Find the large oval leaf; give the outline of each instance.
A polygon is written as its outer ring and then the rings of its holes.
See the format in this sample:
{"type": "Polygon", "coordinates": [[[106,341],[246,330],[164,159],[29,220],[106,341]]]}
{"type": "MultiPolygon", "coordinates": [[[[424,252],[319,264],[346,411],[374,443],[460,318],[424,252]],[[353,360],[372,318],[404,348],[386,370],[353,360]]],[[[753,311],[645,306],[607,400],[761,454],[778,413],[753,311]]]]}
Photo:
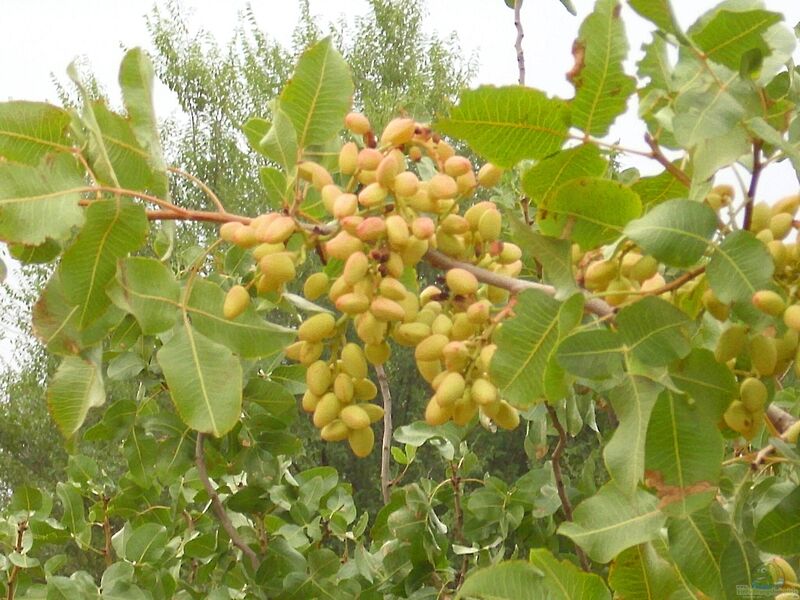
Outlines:
{"type": "Polygon", "coordinates": [[[727,303],[735,301],[749,302],[756,291],[765,288],[771,279],[774,269],[774,263],[766,246],[751,233],[747,231],[736,231],[727,236],[715,250],[706,270],[707,279],[715,295],[723,302],[727,303]]]}
{"type": "Polygon", "coordinates": [[[582,249],[587,250],[613,241],[619,237],[627,223],[641,214],[641,202],[637,194],[623,184],[611,180],[586,177],[572,180],[562,185],[548,201],[542,203],[537,214],[537,221],[543,233],[555,237],[564,237],[578,243],[582,249]]]}
{"type": "Polygon", "coordinates": [[[717,215],[707,204],[685,200],[671,200],[658,205],[641,218],[630,222],[625,229],[625,235],[634,241],[646,252],[666,264],[677,267],[688,267],[694,265],[703,255],[713,234],[717,228],[717,215]]]}
{"type": "Polygon", "coordinates": [[[573,522],[563,522],[558,529],[558,533],[567,537],[584,549],[590,558],[601,563],[607,563],[626,548],[649,541],[657,536],[666,518],[657,507],[657,498],[639,489],[633,497],[629,497],[621,492],[612,481],[606,484],[593,496],[580,503],[575,509],[573,522]]]}
{"type": "Polygon", "coordinates": [[[343,126],[344,117],[351,106],[354,87],[348,65],[334,47],[330,38],[325,38],[307,50],[301,55],[291,79],[284,89],[280,97],[280,106],[292,122],[297,136],[297,143],[300,149],[310,145],[324,143],[335,135],[343,126]]]}
{"type": "Polygon", "coordinates": [[[493,86],[482,86],[477,89],[463,92],[458,106],[454,107],[446,118],[439,120],[436,126],[442,132],[465,141],[480,155],[499,166],[510,167],[525,158],[541,159],[560,149],[566,137],[569,123],[567,105],[563,101],[549,98],[543,93],[535,89],[516,86],[497,87],[493,86]]]}
{"type": "Polygon", "coordinates": [[[209,339],[185,323],[157,353],[157,358],[166,379],[171,397],[182,420],[192,429],[219,437],[230,431],[239,420],[242,403],[242,369],[239,361],[228,348],[209,339]]]}
{"type": "Polygon", "coordinates": [[[559,342],[580,322],[583,308],[583,296],[578,293],[563,303],[538,290],[529,290],[521,293],[515,306],[515,317],[507,320],[495,335],[497,350],[491,362],[491,376],[504,399],[518,407],[526,407],[550,395],[550,389],[558,390],[563,386],[564,372],[554,361],[555,351],[559,342]]]}

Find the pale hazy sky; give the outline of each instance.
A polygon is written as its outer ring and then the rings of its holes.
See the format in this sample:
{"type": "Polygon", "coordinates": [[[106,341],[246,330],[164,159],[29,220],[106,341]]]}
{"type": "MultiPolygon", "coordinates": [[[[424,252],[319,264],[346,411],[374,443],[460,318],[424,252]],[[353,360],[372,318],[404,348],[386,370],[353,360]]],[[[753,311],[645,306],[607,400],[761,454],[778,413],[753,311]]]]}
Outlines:
{"type": "MultiPolygon", "coordinates": [[[[123,54],[122,47],[150,46],[144,18],[154,4],[165,5],[163,0],[0,0],[0,99],[56,100],[51,72],[64,81],[66,65],[77,57],[84,57],[112,96],[116,93],[117,69],[123,54]]],[[[426,28],[445,36],[455,30],[467,57],[476,51],[480,66],[474,84],[490,83],[499,85],[517,83],[513,13],[501,0],[427,0],[428,16],[426,28]]],[[[579,14],[576,18],[566,12],[557,0],[526,0],[522,10],[528,84],[568,99],[574,91],[563,75],[572,67],[571,45],[581,22],[594,4],[594,0],[573,0],[579,14]]],[[[192,16],[191,26],[204,28],[225,44],[248,0],[180,0],[192,16]]],[[[250,0],[258,22],[268,35],[288,45],[298,14],[297,0],[250,0]]],[[[343,16],[348,20],[369,10],[367,0],[310,0],[311,9],[322,29],[343,16]]],[[[797,180],[787,162],[767,170],[761,181],[759,198],[771,201],[798,190],[797,180]]],[[[651,26],[624,5],[623,14],[631,49],[628,71],[632,72],[642,44],[650,39],[651,26]]],[[[635,105],[630,105],[629,115],[619,119],[609,138],[627,146],[644,149],[641,126],[635,116],[635,105]]],[[[681,25],[687,28],[696,17],[716,4],[715,0],[671,0],[681,25]]],[[[783,13],[790,28],[800,21],[800,0],[765,0],[766,8],[783,13]]],[[[165,87],[156,89],[157,109],[165,118],[176,104],[165,87]]],[[[623,163],[638,167],[645,173],[660,171],[660,167],[645,159],[623,163]]],[[[0,335],[0,361],[5,362],[8,342],[0,335]]],[[[730,173],[721,178],[733,183],[730,173]]]]}
{"type": "MultiPolygon", "coordinates": [[[[118,65],[123,53],[122,46],[150,46],[143,16],[155,5],[151,0],[0,0],[3,14],[0,29],[0,99],[55,99],[51,72],[63,80],[66,65],[77,56],[85,57],[110,93],[114,93],[118,65]]],[[[427,29],[446,35],[455,30],[466,55],[477,52],[480,67],[474,83],[512,84],[516,82],[517,72],[514,47],[515,34],[512,11],[506,7],[503,0],[428,0],[427,29]]],[[[571,45],[581,21],[592,8],[594,0],[573,0],[579,14],[576,18],[567,13],[557,0],[527,0],[523,6],[528,84],[565,98],[572,96],[572,88],[563,75],[572,67],[571,45]]],[[[191,26],[207,29],[223,43],[228,39],[247,0],[181,0],[192,16],[191,26]]],[[[288,45],[298,14],[298,3],[294,0],[251,0],[251,5],[261,27],[271,36],[288,45]]],[[[310,0],[311,9],[323,29],[343,16],[348,20],[369,10],[367,0],[310,0]]],[[[797,190],[797,181],[788,168],[768,170],[761,187],[765,199],[773,199],[797,190]]],[[[651,27],[625,5],[623,12],[631,48],[629,71],[640,55],[639,47],[650,38],[651,27]]],[[[643,149],[642,133],[633,109],[615,125],[610,137],[626,146],[643,149]]],[[[716,4],[715,0],[671,0],[679,20],[685,28],[703,12],[716,4]]],[[[784,13],[789,27],[800,21],[800,0],[765,0],[766,8],[784,13]]],[[[159,87],[156,96],[157,105],[163,117],[176,105],[168,90],[159,87]]],[[[648,172],[660,169],[649,161],[630,160],[629,164],[648,172]]],[[[164,5],[166,0],[158,0],[155,4],[164,5]]]]}

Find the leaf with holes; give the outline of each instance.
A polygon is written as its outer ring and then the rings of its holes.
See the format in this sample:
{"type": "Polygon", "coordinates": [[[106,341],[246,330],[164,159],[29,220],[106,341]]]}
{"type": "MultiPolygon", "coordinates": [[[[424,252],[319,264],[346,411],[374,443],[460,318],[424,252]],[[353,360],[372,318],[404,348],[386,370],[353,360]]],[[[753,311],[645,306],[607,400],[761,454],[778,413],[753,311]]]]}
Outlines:
{"type": "Polygon", "coordinates": [[[635,494],[644,476],[645,466],[645,447],[647,430],[651,419],[652,410],[663,387],[644,377],[633,375],[626,377],[622,384],[609,392],[608,397],[619,423],[610,440],[603,450],[604,461],[609,474],[621,493],[631,496],[635,494]]]}
{"type": "Polygon", "coordinates": [[[709,419],[694,404],[690,404],[686,396],[669,391],[665,391],[660,394],[652,413],[647,433],[646,452],[646,481],[661,500],[660,507],[667,514],[674,516],[684,516],[709,504],[716,496],[724,450],[723,439],[716,422],[709,419]]]}
{"type": "Polygon", "coordinates": [[[617,0],[597,0],[594,10],[581,25],[577,41],[573,47],[576,63],[568,77],[575,87],[576,93],[571,103],[572,115],[572,124],[588,134],[600,136],[606,135],[611,125],[619,115],[625,112],[628,99],[636,87],[635,80],[624,72],[623,65],[628,49],[624,25],[620,17],[621,6],[617,0]]]}

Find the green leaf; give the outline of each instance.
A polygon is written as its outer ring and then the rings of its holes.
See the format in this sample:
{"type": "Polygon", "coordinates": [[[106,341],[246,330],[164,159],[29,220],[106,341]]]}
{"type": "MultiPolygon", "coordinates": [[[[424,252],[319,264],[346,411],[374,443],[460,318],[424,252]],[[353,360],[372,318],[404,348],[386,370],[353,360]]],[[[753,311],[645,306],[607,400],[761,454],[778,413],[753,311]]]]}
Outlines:
{"type": "Polygon", "coordinates": [[[135,316],[144,335],[152,335],[167,330],[174,326],[179,305],[179,286],[172,273],[164,264],[155,259],[142,257],[127,257],[117,263],[116,284],[110,285],[107,292],[114,305],[135,316]]]}
{"type": "Polygon", "coordinates": [[[273,105],[273,121],[271,127],[260,142],[260,148],[266,156],[281,165],[288,171],[294,168],[297,162],[298,147],[297,142],[297,134],[291,120],[278,102],[273,105]]]}
{"type": "Polygon", "coordinates": [[[167,169],[162,150],[158,122],[154,111],[153,89],[154,73],[152,63],[146,53],[139,48],[133,48],[126,53],[122,61],[119,74],[119,81],[122,91],[123,101],[130,120],[131,127],[139,144],[146,152],[148,162],[154,173],[152,190],[155,195],[167,197],[169,193],[167,169]]]}
{"type": "Polygon", "coordinates": [[[649,379],[639,376],[631,375],[618,387],[610,391],[608,397],[618,421],[618,426],[603,451],[604,461],[609,474],[616,484],[619,491],[629,496],[635,495],[639,485],[644,476],[645,466],[645,447],[648,425],[659,394],[663,388],[649,379]]]}
{"type": "Polygon", "coordinates": [[[77,534],[85,529],[86,525],[86,519],[83,499],[77,489],[71,483],[58,482],[56,486],[56,494],[62,506],[63,514],[61,521],[71,533],[77,534]]]}
{"type": "Polygon", "coordinates": [[[716,297],[726,304],[734,301],[749,302],[756,291],[765,288],[771,279],[774,271],[774,263],[766,246],[751,233],[747,231],[737,231],[728,235],[715,250],[707,267],[706,277],[716,297]]]}
{"type": "Polygon", "coordinates": [[[628,98],[634,92],[636,85],[635,80],[624,73],[623,64],[627,54],[628,46],[624,25],[620,17],[620,6],[618,0],[597,0],[594,11],[583,21],[573,52],[576,57],[576,64],[569,77],[576,89],[576,94],[571,103],[572,124],[590,135],[605,136],[616,117],[625,112],[628,98]]]}
{"type": "Polygon", "coordinates": [[[79,205],[81,191],[86,186],[81,174],[77,169],[74,157],[65,154],[44,160],[38,167],[0,161],[0,240],[31,245],[43,244],[48,238],[64,240],[71,236],[73,227],[83,224],[84,212],[79,205]]]}
{"type": "Polygon", "coordinates": [[[14,258],[24,263],[32,263],[36,264],[47,263],[52,261],[61,254],[62,246],[53,239],[49,239],[43,243],[38,245],[11,244],[8,246],[9,254],[14,258]]]}
{"type": "Polygon", "coordinates": [[[653,207],[667,200],[678,198],[684,198],[688,196],[689,188],[670,173],[667,170],[658,175],[650,177],[644,177],[640,179],[631,186],[631,189],[638,194],[642,202],[645,212],[649,211],[653,207]]]}
{"type": "Polygon", "coordinates": [[[695,586],[711,598],[723,598],[723,577],[720,559],[730,537],[730,526],[720,521],[711,514],[712,507],[698,511],[679,519],[671,519],[668,526],[669,550],[672,559],[685,577],[695,586]]]}
{"type": "Polygon", "coordinates": [[[537,216],[537,221],[543,233],[550,236],[567,238],[579,244],[583,250],[587,250],[611,242],[619,237],[627,223],[641,215],[641,201],[631,189],[616,181],[586,177],[572,180],[562,185],[548,201],[541,204],[537,216]]]}
{"type": "Polygon", "coordinates": [[[730,81],[723,81],[723,85],[718,85],[714,82],[707,83],[702,80],[678,96],[674,106],[675,114],[673,125],[675,138],[684,148],[693,148],[705,140],[719,138],[733,131],[745,114],[745,109],[729,92],[728,87],[736,76],[731,76],[730,81]]]}
{"type": "Polygon", "coordinates": [[[573,0],[559,0],[559,1],[569,13],[575,16],[577,15],[577,11],[572,1],[573,0]]]}
{"type": "Polygon", "coordinates": [[[625,235],[634,241],[647,253],[668,265],[678,267],[688,267],[696,264],[705,252],[710,240],[717,228],[717,215],[711,207],[704,203],[682,200],[670,200],[655,207],[641,218],[630,222],[625,229],[625,235]]]}
{"type": "Polygon", "coordinates": [[[146,191],[159,195],[166,194],[166,179],[164,173],[159,174],[152,169],[147,152],[141,147],[129,120],[109,110],[103,101],[92,102],[92,110],[108,161],[114,173],[114,179],[101,182],[132,190],[146,191]]]}
{"type": "Polygon", "coordinates": [[[72,149],[67,134],[71,120],[68,112],[61,108],[46,103],[23,101],[0,102],[0,156],[11,162],[21,163],[36,167],[47,154],[58,152],[70,153],[72,149]]]}
{"type": "Polygon", "coordinates": [[[278,355],[294,338],[295,334],[292,330],[269,323],[256,313],[251,305],[241,315],[234,319],[225,319],[223,312],[225,293],[217,284],[206,280],[195,280],[185,309],[190,316],[194,327],[205,336],[216,342],[223,344],[241,356],[248,358],[264,358],[278,355]]]}
{"type": "Polygon", "coordinates": [[[681,583],[678,575],[672,565],[659,555],[650,543],[638,545],[626,550],[616,557],[609,570],[609,583],[617,597],[627,600],[654,600],[672,598],[672,594],[680,589],[681,583]]]}
{"type": "Polygon", "coordinates": [[[780,14],[764,10],[734,11],[721,8],[697,30],[691,33],[692,40],[704,53],[709,60],[722,64],[738,72],[743,55],[749,51],[756,49],[766,56],[772,51],[763,36],[770,27],[783,19],[780,14]]]}
{"type": "Polygon", "coordinates": [[[771,510],[760,519],[756,527],[755,540],[760,548],[766,551],[787,556],[800,553],[800,521],[797,517],[800,513],[800,487],[796,487],[792,492],[788,494],[771,510]]]}
{"type": "Polygon", "coordinates": [[[494,336],[497,349],[490,366],[492,380],[498,386],[501,396],[516,407],[524,408],[545,398],[552,387],[558,387],[563,381],[563,372],[553,359],[558,343],[580,322],[583,308],[583,295],[576,294],[563,303],[538,290],[528,290],[519,294],[515,308],[515,316],[507,320],[494,336]]]}
{"type": "Polygon", "coordinates": [[[669,0],[629,0],[630,7],[642,17],[649,20],[664,32],[671,33],[680,39],[682,38],[681,30],[678,24],[671,6],[669,0]]]}
{"type": "Polygon", "coordinates": [[[144,523],[131,532],[126,542],[124,550],[124,558],[136,566],[146,563],[152,563],[156,561],[163,555],[168,537],[166,527],[157,523],[144,523]]]}
{"type": "Polygon", "coordinates": [[[691,349],[690,339],[696,328],[696,323],[685,313],[668,302],[660,298],[649,296],[623,308],[617,316],[618,329],[623,340],[628,349],[636,359],[647,365],[654,366],[662,366],[687,355],[691,349]]]}
{"type": "Polygon", "coordinates": [[[669,368],[670,377],[675,386],[694,400],[704,417],[713,422],[717,422],[722,416],[728,406],[738,393],[738,387],[734,375],[727,366],[716,361],[713,352],[700,348],[693,348],[689,355],[684,359],[671,364],[669,368]]]}
{"type": "Polygon", "coordinates": [[[574,293],[577,289],[573,271],[571,243],[567,240],[559,240],[539,234],[517,217],[511,215],[510,222],[513,238],[521,247],[523,251],[528,253],[543,266],[543,275],[545,280],[553,285],[557,291],[557,298],[562,299],[574,293]]]}
{"type": "Polygon", "coordinates": [[[104,290],[114,276],[118,259],[137,249],[144,243],[148,226],[146,215],[143,207],[125,199],[94,201],[87,210],[87,221],[76,240],[64,253],[59,271],[65,295],[70,302],[79,306],[78,325],[84,328],[98,318],[111,302],[104,290]]]}
{"type": "Polygon", "coordinates": [[[562,185],[568,181],[582,177],[602,177],[608,169],[608,163],[601,154],[598,146],[591,144],[583,144],[574,148],[566,149],[542,160],[524,172],[522,179],[523,190],[530,200],[535,204],[545,201],[562,185]]]}
{"type": "Polygon", "coordinates": [[[265,190],[267,197],[269,206],[275,210],[280,210],[284,204],[287,191],[287,176],[281,171],[271,167],[262,167],[259,172],[260,181],[265,190]]]}
{"type": "Polygon", "coordinates": [[[40,297],[34,305],[32,311],[32,323],[34,335],[45,344],[48,351],[53,353],[62,355],[77,354],[81,351],[84,345],[81,334],[78,328],[77,317],[79,310],[77,306],[72,304],[66,299],[58,272],[52,275],[40,297]]]}
{"type": "Polygon", "coordinates": [[[573,522],[563,522],[558,528],[558,533],[567,537],[584,549],[590,558],[601,563],[607,563],[626,548],[649,541],[657,536],[665,520],[665,516],[658,510],[656,498],[642,490],[638,490],[634,496],[628,497],[612,483],[607,483],[593,496],[581,502],[575,509],[573,522]]]}
{"type": "Polygon", "coordinates": [[[521,160],[527,158],[541,159],[559,150],[566,139],[569,121],[567,104],[561,100],[548,98],[544,93],[534,89],[516,86],[497,87],[493,86],[482,86],[474,90],[464,91],[457,106],[452,109],[447,117],[438,121],[437,128],[446,134],[465,141],[479,154],[489,161],[503,167],[511,167],[521,160]]]}
{"type": "Polygon", "coordinates": [[[528,560],[544,574],[543,587],[548,594],[547,598],[569,600],[610,600],[611,597],[607,588],[601,577],[592,573],[585,573],[572,563],[566,560],[557,560],[550,551],[543,548],[537,548],[530,551],[528,560]]]}
{"type": "Polygon", "coordinates": [[[568,336],[560,343],[557,352],[557,360],[561,366],[574,375],[591,379],[605,379],[621,372],[624,358],[624,346],[621,338],[618,333],[607,329],[597,329],[586,331],[579,331],[568,336]]]}
{"type": "Polygon", "coordinates": [[[31,515],[37,512],[43,507],[43,496],[41,492],[34,487],[26,485],[21,485],[14,490],[12,497],[8,505],[8,509],[12,511],[23,511],[31,515]]]}
{"type": "Polygon", "coordinates": [[[148,436],[144,436],[139,428],[133,427],[123,443],[123,451],[128,467],[128,477],[140,487],[146,489],[152,485],[153,467],[157,462],[159,450],[155,440],[148,436]]]}
{"type": "Polygon", "coordinates": [[[240,418],[242,402],[242,369],[239,361],[228,348],[209,339],[185,323],[157,353],[157,359],[163,370],[172,399],[183,422],[194,430],[220,437],[232,429],[240,418]]]}
{"type": "Polygon", "coordinates": [[[660,506],[666,514],[684,516],[709,504],[716,496],[724,450],[723,439],[715,421],[711,421],[694,406],[690,404],[685,396],[669,391],[663,391],[654,407],[647,433],[646,452],[647,484],[654,489],[661,501],[660,506]]]}
{"type": "Polygon", "coordinates": [[[470,600],[475,599],[498,600],[537,600],[543,598],[545,593],[542,584],[543,573],[530,563],[519,560],[505,561],[495,565],[475,570],[467,578],[456,596],[454,600],[470,600]]]}
{"type": "Polygon", "coordinates": [[[105,401],[105,392],[100,365],[78,357],[65,357],[61,363],[47,389],[47,401],[49,410],[57,426],[65,437],[69,437],[77,431],[83,423],[90,408],[101,406],[105,401]]]}
{"type": "Polygon", "coordinates": [[[300,148],[323,143],[333,137],[343,126],[344,118],[351,106],[354,88],[349,68],[346,62],[333,46],[331,38],[325,38],[311,47],[302,54],[291,78],[280,96],[280,106],[286,113],[293,124],[297,135],[297,143],[300,148]]]}
{"type": "Polygon", "coordinates": [[[261,142],[271,128],[271,123],[265,119],[256,117],[249,118],[242,127],[242,131],[247,139],[249,144],[252,149],[260,153],[263,153],[261,142]]]}

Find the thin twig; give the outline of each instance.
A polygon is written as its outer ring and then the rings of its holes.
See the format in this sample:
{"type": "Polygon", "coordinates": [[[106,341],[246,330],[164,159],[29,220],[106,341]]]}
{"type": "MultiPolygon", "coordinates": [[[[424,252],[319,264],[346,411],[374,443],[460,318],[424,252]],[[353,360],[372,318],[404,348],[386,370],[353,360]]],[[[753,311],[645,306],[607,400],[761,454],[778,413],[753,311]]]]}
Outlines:
{"type": "MultiPolygon", "coordinates": [[[[451,476],[450,481],[454,495],[454,519],[453,532],[455,540],[462,544],[466,543],[463,531],[463,526],[464,516],[461,504],[461,479],[458,474],[458,468],[455,464],[451,463],[451,476]]],[[[454,582],[454,589],[458,590],[465,577],[468,566],[468,558],[466,554],[462,558],[461,568],[457,573],[454,582]]]]}
{"type": "MultiPolygon", "coordinates": [[[[7,586],[7,591],[6,600],[13,600],[15,593],[17,576],[21,568],[16,565],[13,565],[8,577],[7,586]]],[[[22,553],[24,548],[23,545],[25,531],[28,529],[28,522],[25,520],[18,522],[16,542],[14,548],[17,553],[22,553]]]]}
{"type": "Polygon", "coordinates": [[[149,220],[188,220],[202,222],[211,222],[224,223],[234,221],[241,222],[248,225],[252,220],[251,218],[227,213],[203,211],[191,211],[188,216],[169,210],[147,210],[146,215],[149,220]]]}
{"type": "Polygon", "coordinates": [[[104,547],[103,551],[105,559],[105,563],[107,567],[111,566],[114,561],[112,551],[112,534],[109,517],[108,516],[108,507],[110,499],[105,493],[102,497],[103,509],[103,516],[104,547]]]}
{"type": "Polygon", "coordinates": [[[388,379],[383,365],[376,365],[375,369],[380,387],[384,410],[383,423],[383,431],[381,451],[381,488],[384,504],[388,504],[390,500],[391,490],[390,468],[391,446],[391,442],[393,433],[392,414],[392,401],[388,379]]]}
{"type": "Polygon", "coordinates": [[[524,37],[524,33],[521,21],[521,7],[523,0],[515,0],[514,5],[514,13],[516,32],[517,32],[515,46],[517,56],[518,72],[519,72],[518,81],[519,85],[524,86],[525,84],[525,62],[524,53],[522,45],[522,41],[524,37]]]}
{"type": "Polygon", "coordinates": [[[217,195],[201,180],[195,176],[176,167],[169,167],[168,170],[173,173],[180,175],[189,180],[202,190],[206,195],[215,205],[220,213],[227,213],[226,209],[217,195]]]}
{"type": "Polygon", "coordinates": [[[761,156],[761,150],[763,143],[761,140],[756,140],[753,144],[753,166],[750,184],[748,189],[743,220],[743,230],[749,230],[751,226],[753,209],[756,191],[762,169],[761,156]]]}
{"type": "Polygon", "coordinates": [[[204,488],[209,496],[213,510],[233,544],[241,550],[249,559],[254,570],[258,569],[259,563],[259,559],[254,550],[245,543],[233,525],[218,495],[209,478],[204,458],[203,447],[205,437],[203,433],[198,433],[196,442],[195,461],[198,472],[198,476],[203,484],[204,488]]]}
{"type": "MultiPolygon", "coordinates": [[[[765,417],[775,428],[781,434],[781,438],[784,439],[784,433],[798,421],[789,413],[775,405],[771,404],[766,410],[765,417]]],[[[751,465],[752,469],[757,469],[776,449],[774,445],[768,444],[757,453],[751,465]]]]}
{"type": "Polygon", "coordinates": [[[686,187],[691,187],[691,178],[683,171],[677,167],[662,153],[658,142],[647,133],[645,135],[645,141],[651,149],[650,157],[654,159],[658,162],[671,174],[686,187]]]}
{"type": "MultiPolygon", "coordinates": [[[[541,291],[550,295],[555,295],[556,290],[553,286],[510,277],[481,268],[474,265],[456,260],[436,250],[430,250],[423,256],[424,260],[433,266],[443,270],[455,268],[461,268],[470,272],[480,281],[506,290],[513,294],[517,294],[525,290],[530,289],[541,291]]],[[[596,298],[587,298],[585,305],[585,310],[600,317],[608,317],[614,314],[614,308],[602,299],[596,298]]]]}
{"type": "MultiPolygon", "coordinates": [[[[553,471],[558,493],[566,520],[573,521],[573,511],[571,503],[566,493],[561,466],[560,459],[567,442],[567,434],[559,420],[555,409],[551,404],[545,403],[549,415],[553,425],[558,434],[559,438],[551,457],[553,471]]],[[[590,564],[586,555],[582,549],[576,544],[575,549],[583,570],[587,572],[591,571],[590,564]]]]}
{"type": "Polygon", "coordinates": [[[644,292],[631,291],[630,294],[637,294],[657,296],[681,287],[688,282],[694,279],[705,272],[707,266],[701,266],[684,273],[678,277],[662,286],[653,290],[648,290],[644,292]]]}

